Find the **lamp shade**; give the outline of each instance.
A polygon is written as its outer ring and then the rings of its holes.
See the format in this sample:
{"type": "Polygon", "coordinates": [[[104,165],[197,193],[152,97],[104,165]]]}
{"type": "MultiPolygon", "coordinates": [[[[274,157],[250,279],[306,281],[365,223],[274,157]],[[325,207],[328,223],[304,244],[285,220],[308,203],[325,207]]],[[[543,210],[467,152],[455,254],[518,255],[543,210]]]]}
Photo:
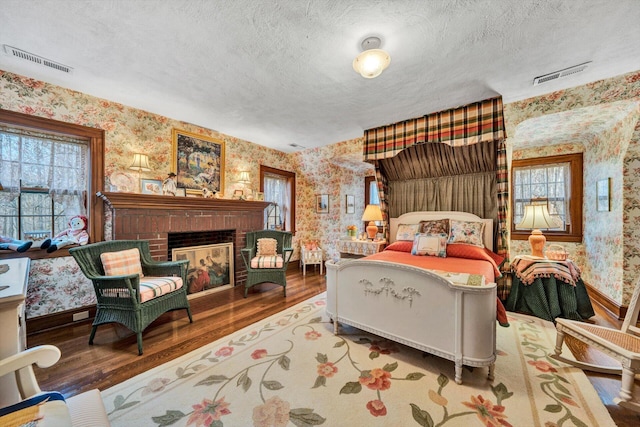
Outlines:
{"type": "Polygon", "coordinates": [[[546,242],[546,238],[540,230],[540,228],[549,229],[555,227],[554,222],[550,215],[546,204],[533,204],[525,206],[525,212],[522,221],[518,224],[518,228],[527,229],[532,229],[532,232],[528,239],[531,247],[531,255],[536,257],[543,258],[543,250],[546,242]]]}
{"type": "Polygon", "coordinates": [[[525,212],[522,221],[517,226],[518,228],[525,229],[548,229],[555,228],[554,220],[551,217],[546,204],[533,204],[525,206],[525,212]]]}
{"type": "Polygon", "coordinates": [[[241,171],[239,177],[239,181],[237,182],[244,183],[249,183],[251,182],[249,172],[247,171],[241,171]]]}
{"type": "Polygon", "coordinates": [[[374,239],[378,231],[378,226],[373,222],[378,221],[382,221],[383,219],[382,213],[379,205],[370,204],[366,206],[362,219],[364,221],[370,221],[366,229],[367,234],[370,239],[374,239]]]}
{"type": "Polygon", "coordinates": [[[362,217],[362,221],[382,221],[383,219],[382,213],[379,205],[375,205],[371,204],[366,206],[364,213],[362,217]]]}
{"type": "Polygon", "coordinates": [[[365,78],[374,78],[380,75],[390,64],[390,56],[386,51],[379,49],[370,49],[364,51],[355,58],[353,62],[353,69],[365,78]]]}
{"type": "Polygon", "coordinates": [[[139,172],[144,171],[146,172],[151,171],[148,161],[148,156],[144,154],[136,153],[130,166],[129,165],[129,169],[136,170],[139,172]]]}

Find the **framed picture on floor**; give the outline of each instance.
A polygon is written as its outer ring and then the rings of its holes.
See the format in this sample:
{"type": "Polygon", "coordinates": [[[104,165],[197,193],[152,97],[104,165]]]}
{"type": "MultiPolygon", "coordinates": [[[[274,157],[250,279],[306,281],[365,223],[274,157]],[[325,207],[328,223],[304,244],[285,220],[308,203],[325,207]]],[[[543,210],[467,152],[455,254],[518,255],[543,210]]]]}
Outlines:
{"type": "Polygon", "coordinates": [[[189,260],[189,267],[187,275],[188,297],[192,297],[205,295],[209,293],[218,291],[230,288],[234,286],[234,254],[233,243],[216,244],[177,248],[172,249],[172,260],[189,260]]]}
{"type": "Polygon", "coordinates": [[[203,186],[215,193],[219,192],[224,190],[225,150],[224,141],[176,129],[172,130],[172,141],[173,147],[172,158],[177,177],[177,186],[186,188],[187,194],[197,191],[201,193],[203,186]]]}

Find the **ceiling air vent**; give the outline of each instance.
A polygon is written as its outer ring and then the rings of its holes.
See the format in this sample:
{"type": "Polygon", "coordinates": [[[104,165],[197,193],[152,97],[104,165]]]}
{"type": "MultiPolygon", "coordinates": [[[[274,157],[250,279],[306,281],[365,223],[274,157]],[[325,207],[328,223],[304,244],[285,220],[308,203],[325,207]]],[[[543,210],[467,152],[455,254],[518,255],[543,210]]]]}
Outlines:
{"type": "Polygon", "coordinates": [[[539,85],[543,83],[561,78],[567,77],[574,74],[584,71],[588,66],[589,62],[587,62],[582,64],[574,66],[558,71],[541,76],[535,78],[532,85],[539,85]]]}
{"type": "Polygon", "coordinates": [[[4,49],[7,54],[11,56],[15,57],[38,64],[47,67],[51,68],[67,73],[71,73],[73,70],[73,68],[51,60],[45,58],[25,51],[8,45],[4,45],[4,49]]]}

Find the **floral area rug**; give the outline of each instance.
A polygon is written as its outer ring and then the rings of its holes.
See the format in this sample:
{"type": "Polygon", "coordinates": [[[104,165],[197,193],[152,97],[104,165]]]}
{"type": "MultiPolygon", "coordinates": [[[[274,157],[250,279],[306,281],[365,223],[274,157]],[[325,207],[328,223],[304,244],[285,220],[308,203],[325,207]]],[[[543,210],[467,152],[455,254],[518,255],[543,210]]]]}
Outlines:
{"type": "Polygon", "coordinates": [[[498,327],[495,380],[487,381],[487,368],[464,368],[462,385],[454,384],[454,363],[349,327],[341,327],[337,337],[325,313],[325,293],[313,298],[172,361],[104,391],[102,395],[112,426],[325,426],[608,426],[615,425],[585,375],[579,370],[550,359],[555,341],[555,330],[552,323],[533,317],[508,313],[511,326],[507,328],[498,327]]]}

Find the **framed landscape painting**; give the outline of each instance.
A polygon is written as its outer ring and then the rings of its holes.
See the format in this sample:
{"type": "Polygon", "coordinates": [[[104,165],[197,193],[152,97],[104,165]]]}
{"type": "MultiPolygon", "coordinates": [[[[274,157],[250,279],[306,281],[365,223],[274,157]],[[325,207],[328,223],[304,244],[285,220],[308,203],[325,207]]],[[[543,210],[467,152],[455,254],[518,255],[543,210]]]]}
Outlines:
{"type": "Polygon", "coordinates": [[[316,198],[316,212],[319,213],[328,213],[329,211],[329,198],[327,194],[322,194],[324,195],[317,195],[316,198]]]}
{"type": "Polygon", "coordinates": [[[173,129],[172,134],[173,151],[172,156],[173,164],[176,170],[178,188],[183,186],[188,194],[196,191],[200,192],[205,187],[215,193],[224,191],[224,180],[225,148],[224,141],[176,129],[173,129]]]}
{"type": "Polygon", "coordinates": [[[205,295],[212,292],[230,288],[234,286],[234,254],[233,243],[223,243],[221,244],[203,245],[199,246],[176,248],[172,249],[172,260],[189,260],[189,265],[187,276],[188,296],[192,297],[205,295]]]}
{"type": "Polygon", "coordinates": [[[355,213],[355,196],[353,195],[346,195],[346,212],[347,214],[351,214],[355,213]]]}

